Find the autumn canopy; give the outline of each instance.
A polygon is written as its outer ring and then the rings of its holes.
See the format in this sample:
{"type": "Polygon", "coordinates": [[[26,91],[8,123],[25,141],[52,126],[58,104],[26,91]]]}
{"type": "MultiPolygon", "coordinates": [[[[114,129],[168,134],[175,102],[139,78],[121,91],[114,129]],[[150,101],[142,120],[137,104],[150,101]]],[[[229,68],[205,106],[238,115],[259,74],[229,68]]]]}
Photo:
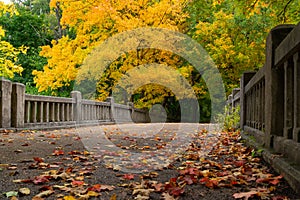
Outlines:
{"type": "MultiPolygon", "coordinates": [[[[297,5],[298,0],[291,0],[285,3],[275,0],[212,0],[208,1],[168,0],[96,0],[92,1],[62,0],[38,0],[27,5],[25,1],[14,1],[21,16],[30,13],[39,17],[31,20],[43,19],[45,24],[32,28],[33,21],[28,22],[28,28],[27,32],[31,31],[39,37],[47,35],[35,48],[29,47],[29,56],[17,62],[18,53],[25,52],[25,47],[21,47],[19,43],[9,38],[16,38],[14,27],[9,26],[9,20],[18,20],[17,15],[10,7],[1,3],[1,12],[10,14],[2,14],[3,22],[0,26],[0,51],[3,56],[0,61],[0,75],[12,78],[24,70],[23,76],[17,75],[17,80],[28,85],[27,92],[32,93],[62,96],[68,96],[78,82],[83,79],[81,71],[84,62],[88,55],[98,46],[115,35],[139,28],[161,28],[187,35],[202,46],[216,65],[222,77],[227,95],[233,88],[238,86],[241,73],[246,70],[257,70],[264,64],[264,57],[265,39],[271,28],[281,23],[295,23],[300,20],[297,5]],[[31,87],[38,87],[38,92],[31,87]],[[9,33],[5,35],[4,28],[9,33]],[[8,22],[4,24],[6,17],[8,22]],[[15,48],[9,42],[14,43],[15,48]]],[[[137,107],[150,107],[157,103],[162,104],[170,116],[178,112],[178,99],[171,89],[158,84],[147,84],[135,89],[129,96],[126,92],[126,88],[117,88],[116,85],[127,72],[139,66],[151,63],[169,67],[181,74],[192,88],[199,102],[202,121],[206,121],[211,113],[211,98],[205,81],[201,73],[195,69],[199,66],[193,66],[189,61],[175,53],[165,49],[149,48],[139,48],[125,52],[109,64],[93,86],[96,90],[90,94],[86,91],[86,98],[105,100],[115,90],[119,90],[121,95],[116,100],[122,104],[132,100],[137,107]]],[[[26,23],[23,19],[20,25],[24,31],[26,23]]],[[[37,38],[27,46],[37,43],[37,38]]],[[[170,83],[175,80],[166,78],[170,83]]],[[[27,41],[28,37],[19,40],[27,41]]]]}

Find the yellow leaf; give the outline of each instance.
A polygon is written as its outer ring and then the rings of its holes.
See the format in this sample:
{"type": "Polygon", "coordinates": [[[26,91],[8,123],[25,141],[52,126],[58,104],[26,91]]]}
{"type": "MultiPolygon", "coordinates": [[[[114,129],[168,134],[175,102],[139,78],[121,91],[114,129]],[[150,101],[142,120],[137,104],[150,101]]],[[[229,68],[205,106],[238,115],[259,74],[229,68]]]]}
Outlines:
{"type": "Polygon", "coordinates": [[[24,195],[29,195],[31,192],[29,188],[21,188],[20,187],[19,192],[24,195]]]}
{"type": "Polygon", "coordinates": [[[75,200],[77,199],[72,196],[64,196],[63,199],[66,200],[75,200]]]}
{"type": "Polygon", "coordinates": [[[117,200],[117,196],[118,195],[114,194],[110,197],[110,200],[117,200]]]}
{"type": "Polygon", "coordinates": [[[88,191],[87,195],[90,197],[95,197],[99,196],[99,193],[98,193],[94,191],[88,191]]]}

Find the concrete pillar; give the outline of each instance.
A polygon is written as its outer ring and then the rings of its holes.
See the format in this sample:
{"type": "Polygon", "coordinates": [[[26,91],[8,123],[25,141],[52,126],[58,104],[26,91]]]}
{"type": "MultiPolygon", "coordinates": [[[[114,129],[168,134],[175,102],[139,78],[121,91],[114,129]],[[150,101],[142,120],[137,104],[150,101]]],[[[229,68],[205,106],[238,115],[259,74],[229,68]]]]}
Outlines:
{"type": "Polygon", "coordinates": [[[61,103],[60,106],[60,121],[64,122],[65,120],[66,122],[65,117],[66,119],[65,114],[65,103],[61,103]]]}
{"type": "Polygon", "coordinates": [[[81,92],[77,91],[72,91],[71,93],[71,97],[74,99],[75,103],[73,107],[73,117],[74,121],[79,122],[83,119],[81,118],[82,112],[81,113],[82,107],[82,97],[81,92]]]}
{"type": "Polygon", "coordinates": [[[13,83],[12,86],[12,97],[11,101],[12,107],[11,105],[12,122],[12,126],[17,128],[21,128],[24,127],[24,123],[25,107],[25,85],[20,83],[13,83]]]}
{"type": "Polygon", "coordinates": [[[293,55],[294,66],[294,125],[293,134],[293,138],[296,142],[300,142],[300,59],[299,52],[298,52],[293,55]]]}
{"type": "Polygon", "coordinates": [[[3,79],[1,80],[0,81],[0,89],[1,93],[0,94],[0,118],[1,116],[0,123],[0,127],[3,128],[7,128],[11,127],[11,99],[12,85],[11,81],[3,79]]]}
{"type": "Polygon", "coordinates": [[[43,110],[44,102],[38,102],[37,105],[37,122],[43,122],[43,110]]]}
{"type": "Polygon", "coordinates": [[[50,114],[49,109],[49,102],[44,102],[43,107],[43,122],[49,122],[49,118],[50,114]]]}
{"type": "Polygon", "coordinates": [[[113,122],[115,122],[115,113],[116,115],[115,111],[114,98],[113,97],[109,97],[105,100],[110,103],[110,111],[109,112],[110,116],[110,120],[113,122]]]}
{"type": "Polygon", "coordinates": [[[284,116],[278,113],[284,113],[284,68],[274,68],[274,55],[275,50],[282,41],[290,32],[294,26],[292,25],[279,25],[271,30],[267,38],[266,45],[265,80],[265,91],[266,95],[265,104],[265,143],[266,147],[273,147],[273,135],[283,136],[284,116]]]}
{"type": "Polygon", "coordinates": [[[244,125],[246,125],[246,116],[247,112],[245,92],[245,87],[247,84],[255,74],[257,72],[244,72],[240,80],[240,128],[243,130],[244,125]]]}
{"type": "Polygon", "coordinates": [[[49,102],[49,122],[54,122],[55,120],[55,103],[51,102],[49,102]]]}
{"type": "Polygon", "coordinates": [[[25,101],[25,114],[24,119],[25,123],[30,123],[30,101],[25,101]]]}
{"type": "Polygon", "coordinates": [[[37,121],[37,102],[35,101],[31,101],[30,106],[30,122],[32,123],[36,123],[37,121]]]}

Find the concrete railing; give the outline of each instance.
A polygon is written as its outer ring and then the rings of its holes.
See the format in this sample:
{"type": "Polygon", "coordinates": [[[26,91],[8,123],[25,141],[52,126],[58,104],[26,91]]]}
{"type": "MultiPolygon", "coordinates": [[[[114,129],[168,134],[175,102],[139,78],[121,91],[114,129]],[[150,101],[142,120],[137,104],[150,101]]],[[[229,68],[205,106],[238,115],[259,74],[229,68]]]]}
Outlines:
{"type": "Polygon", "coordinates": [[[3,79],[0,82],[0,89],[1,93],[0,102],[0,128],[53,128],[58,127],[62,128],[67,127],[73,127],[79,125],[96,125],[100,123],[111,122],[111,123],[120,122],[149,122],[149,118],[148,111],[140,109],[134,108],[133,104],[123,105],[115,103],[113,98],[109,97],[106,102],[102,102],[82,99],[82,96],[80,92],[76,91],[71,92],[71,98],[67,98],[33,95],[25,94],[25,85],[18,83],[13,83],[10,81],[3,79]]]}
{"type": "MultiPolygon", "coordinates": [[[[245,72],[241,78],[239,95],[240,109],[240,127],[245,132],[255,137],[257,142],[269,149],[282,155],[291,163],[300,164],[300,71],[300,23],[297,25],[280,25],[271,30],[267,38],[266,47],[266,61],[264,66],[257,72],[245,72]]],[[[300,178],[298,182],[286,175],[288,180],[296,191],[300,192],[300,178]]],[[[233,100],[233,96],[230,96],[228,103],[234,107],[233,100]]]]}
{"type": "Polygon", "coordinates": [[[232,92],[233,93],[228,96],[227,105],[229,105],[231,108],[235,108],[240,105],[240,88],[234,88],[232,92]]]}

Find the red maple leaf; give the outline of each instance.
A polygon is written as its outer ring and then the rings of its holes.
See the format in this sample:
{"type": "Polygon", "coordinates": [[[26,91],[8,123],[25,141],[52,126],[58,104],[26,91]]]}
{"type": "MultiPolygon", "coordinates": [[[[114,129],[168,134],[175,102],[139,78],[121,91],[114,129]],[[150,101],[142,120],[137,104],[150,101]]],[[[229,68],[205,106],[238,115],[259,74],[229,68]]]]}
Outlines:
{"type": "Polygon", "coordinates": [[[53,154],[51,154],[55,156],[64,155],[64,151],[62,150],[54,150],[53,154]]]}
{"type": "Polygon", "coordinates": [[[188,183],[186,184],[190,185],[197,182],[197,179],[193,176],[188,176],[190,175],[186,176],[182,179],[186,182],[184,183],[188,183]]]}
{"type": "Polygon", "coordinates": [[[34,177],[33,182],[35,184],[39,184],[49,182],[49,180],[51,177],[52,176],[48,176],[40,175],[42,176],[38,176],[34,177]]]}
{"type": "Polygon", "coordinates": [[[44,159],[39,157],[33,157],[33,160],[37,162],[38,163],[44,162],[44,159]]]}
{"type": "Polygon", "coordinates": [[[74,181],[76,180],[72,181],[71,185],[72,183],[72,186],[80,186],[84,184],[84,181],[74,181]]]}
{"type": "Polygon", "coordinates": [[[101,190],[101,185],[100,184],[96,184],[96,185],[91,186],[93,187],[88,188],[88,191],[100,192],[101,190]]]}
{"type": "Polygon", "coordinates": [[[170,194],[176,197],[179,196],[184,193],[184,188],[176,187],[174,187],[170,189],[169,192],[170,194]]]}
{"type": "Polygon", "coordinates": [[[168,193],[176,197],[177,196],[179,196],[184,193],[184,188],[179,187],[177,183],[177,178],[171,178],[169,182],[164,185],[166,186],[164,186],[166,191],[168,191],[168,193]]]}
{"type": "Polygon", "coordinates": [[[199,173],[198,169],[196,168],[194,168],[190,167],[192,168],[187,168],[183,170],[180,171],[180,174],[186,175],[184,174],[194,175],[198,175],[199,173]]]}
{"type": "Polygon", "coordinates": [[[239,161],[235,161],[233,162],[236,167],[240,167],[244,165],[246,162],[245,160],[241,160],[239,161]]]}
{"type": "Polygon", "coordinates": [[[127,180],[131,180],[134,179],[134,174],[124,174],[122,178],[127,180]]]}

